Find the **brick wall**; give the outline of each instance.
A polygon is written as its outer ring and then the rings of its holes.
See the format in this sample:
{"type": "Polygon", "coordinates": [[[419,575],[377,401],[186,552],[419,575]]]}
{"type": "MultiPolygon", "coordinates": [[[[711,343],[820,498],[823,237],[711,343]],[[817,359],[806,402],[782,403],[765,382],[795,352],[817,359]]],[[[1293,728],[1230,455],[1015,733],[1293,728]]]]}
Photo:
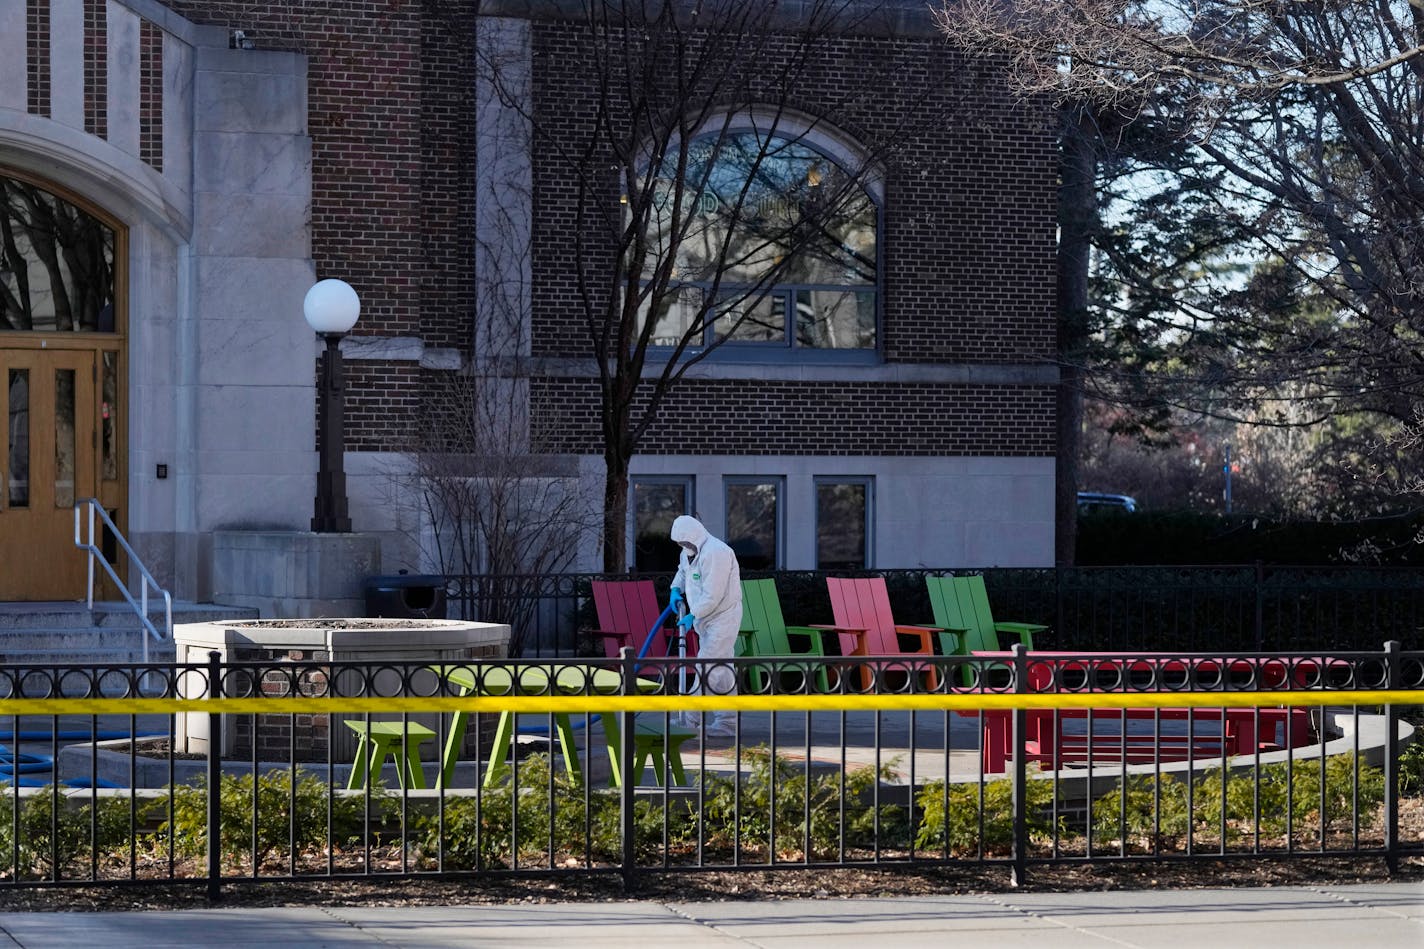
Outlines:
{"type": "MultiPolygon", "coordinates": [[[[964,455],[1040,456],[1053,454],[1054,392],[1050,386],[862,384],[815,384],[738,380],[693,380],[680,383],[674,403],[665,407],[639,447],[642,454],[751,454],[959,456],[964,455]]],[[[547,452],[602,453],[596,384],[593,380],[547,379],[534,382],[532,400],[538,408],[532,433],[535,444],[547,452]]]]}
{"type": "MultiPolygon", "coordinates": [[[[882,355],[889,363],[1042,363],[1053,355],[1053,246],[1055,173],[1051,132],[1042,114],[1010,105],[990,67],[955,56],[939,39],[847,38],[829,42],[790,104],[807,114],[824,116],[860,141],[895,144],[885,164],[882,355]]],[[[364,310],[356,334],[422,337],[429,346],[468,348],[475,304],[473,256],[473,143],[470,5],[360,1],[336,5],[168,0],[168,5],[195,22],[241,29],[257,48],[302,51],[310,60],[309,111],[313,150],[313,251],[319,276],[346,278],[361,292],[364,310]]],[[[843,424],[862,426],[871,451],[1051,453],[1052,415],[1044,389],[1006,386],[823,386],[765,383],[754,388],[771,405],[750,421],[709,429],[702,451],[790,450],[805,453],[850,451],[808,421],[788,429],[782,420],[816,415],[795,407],[852,392],[860,403],[843,424]]],[[[569,180],[544,150],[537,150],[532,344],[535,356],[588,356],[573,260],[569,180]]],[[[347,448],[396,451],[408,445],[420,401],[422,371],[414,364],[349,362],[347,448]]],[[[541,20],[533,33],[536,106],[542,128],[576,141],[590,111],[586,46],[576,25],[541,20]]],[[[548,451],[596,450],[596,392],[586,380],[549,379],[533,387],[533,422],[548,451]]],[[[710,384],[684,390],[675,402],[698,404],[701,415],[740,418],[747,384],[710,384]]],[[[667,415],[639,450],[674,450],[662,433],[698,425],[695,419],[667,415]]],[[[757,62],[773,76],[776,58],[764,51],[757,62]]],[[[599,254],[585,247],[584,264],[598,266],[599,254]]]]}
{"type": "MultiPolygon", "coordinates": [[[[469,5],[354,0],[315,7],[306,4],[165,0],[167,6],[196,23],[241,29],[256,49],[299,51],[309,58],[308,116],[313,148],[313,252],[318,278],[336,277],[349,281],[361,295],[362,311],[355,335],[420,336],[430,346],[468,348],[474,306],[473,211],[472,34],[468,15],[446,14],[469,5]]],[[[384,450],[402,445],[419,392],[419,371],[414,365],[349,363],[347,449],[384,450]]]]}
{"type": "Polygon", "coordinates": [[[405,362],[345,361],[347,386],[345,409],[345,426],[347,449],[355,451],[396,451],[408,449],[414,444],[416,414],[422,399],[422,371],[417,364],[405,362]]]}
{"type": "MultiPolygon", "coordinates": [[[[882,354],[886,363],[1019,365],[1051,362],[1056,341],[1053,309],[1056,160],[1049,114],[1011,102],[991,65],[957,55],[940,41],[860,37],[824,41],[790,104],[801,112],[826,119],[881,158],[886,172],[882,230],[882,354]]],[[[639,452],[947,454],[1051,455],[1054,418],[1051,389],[1044,386],[843,383],[685,382],[639,446],[639,452]]],[[[533,256],[533,348],[536,355],[579,357],[590,353],[573,244],[580,185],[556,149],[538,147],[535,153],[535,244],[533,256]]],[[[575,23],[539,22],[534,31],[536,131],[577,148],[592,137],[587,122],[598,113],[587,36],[575,23]]],[[[587,379],[549,379],[533,387],[535,443],[550,451],[597,451],[597,390],[587,379]]],[[[591,230],[579,252],[586,267],[606,265],[591,230]]],[[[759,51],[759,67],[774,75],[783,64],[773,47],[759,51]]],[[[616,202],[616,178],[609,178],[608,190],[616,202]]]]}

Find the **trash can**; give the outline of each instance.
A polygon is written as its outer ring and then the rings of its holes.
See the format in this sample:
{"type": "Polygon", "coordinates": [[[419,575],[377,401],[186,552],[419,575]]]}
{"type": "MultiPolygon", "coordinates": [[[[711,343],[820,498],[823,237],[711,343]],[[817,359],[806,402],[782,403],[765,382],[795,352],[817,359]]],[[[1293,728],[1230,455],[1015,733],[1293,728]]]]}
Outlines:
{"type": "Polygon", "coordinates": [[[366,579],[362,584],[367,617],[445,619],[446,615],[446,579],[438,575],[412,575],[402,572],[397,575],[376,576],[366,579]]]}

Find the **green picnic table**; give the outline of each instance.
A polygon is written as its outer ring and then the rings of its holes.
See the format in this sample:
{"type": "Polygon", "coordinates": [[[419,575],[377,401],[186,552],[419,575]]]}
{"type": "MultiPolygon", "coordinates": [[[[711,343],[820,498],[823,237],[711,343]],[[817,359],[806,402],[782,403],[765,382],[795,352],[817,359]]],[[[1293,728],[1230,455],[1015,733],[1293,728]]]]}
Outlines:
{"type": "MultiPolygon", "coordinates": [[[[608,695],[621,694],[623,679],[619,671],[586,664],[520,665],[489,666],[451,665],[430,667],[462,695],[477,694],[486,696],[608,695]]],[[[680,744],[696,735],[693,731],[675,726],[666,728],[639,723],[636,728],[634,771],[635,784],[640,778],[646,763],[651,762],[660,781],[664,780],[664,747],[668,747],[672,774],[679,783],[686,783],[680,756],[680,744]]],[[[506,766],[515,732],[517,713],[506,711],[499,713],[491,755],[482,778],[482,786],[491,787],[506,766]]],[[[440,787],[450,787],[468,724],[469,713],[462,711],[454,714],[442,757],[440,787]]],[[[552,713],[560,748],[570,779],[576,784],[582,783],[582,766],[574,740],[570,713],[552,713]]],[[[611,766],[610,786],[622,784],[621,734],[616,715],[599,714],[611,766]]],[[[641,693],[659,692],[662,687],[658,681],[638,677],[636,686],[641,693]]]]}

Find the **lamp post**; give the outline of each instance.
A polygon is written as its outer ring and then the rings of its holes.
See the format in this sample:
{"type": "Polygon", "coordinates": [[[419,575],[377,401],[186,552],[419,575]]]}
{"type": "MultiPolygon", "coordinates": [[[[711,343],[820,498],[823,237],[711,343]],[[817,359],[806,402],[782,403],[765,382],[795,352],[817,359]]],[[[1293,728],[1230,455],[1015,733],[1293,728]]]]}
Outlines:
{"type": "Polygon", "coordinates": [[[320,445],[319,466],[312,531],[319,533],[349,533],[351,529],[344,472],[344,385],[342,361],[339,346],[341,338],[354,326],[360,311],[359,297],[351,286],[338,278],[318,281],[307,293],[303,305],[306,321],[326,343],[320,386],[320,445]]]}

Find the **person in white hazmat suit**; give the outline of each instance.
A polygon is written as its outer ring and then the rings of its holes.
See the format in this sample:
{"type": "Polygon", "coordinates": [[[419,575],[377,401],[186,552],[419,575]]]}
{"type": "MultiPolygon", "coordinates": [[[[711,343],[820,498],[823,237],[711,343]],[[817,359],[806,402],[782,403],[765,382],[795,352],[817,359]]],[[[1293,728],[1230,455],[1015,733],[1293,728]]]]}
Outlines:
{"type": "MultiPolygon", "coordinates": [[[[682,630],[694,629],[698,635],[698,657],[704,660],[729,659],[733,657],[742,615],[742,599],[739,568],[735,555],[729,546],[709,533],[702,523],[692,516],[682,515],[674,519],[669,537],[681,547],[678,570],[672,585],[672,606],[684,599],[687,611],[678,624],[682,630]]],[[[711,667],[696,691],[711,694],[736,694],[736,673],[729,664],[711,667]]],[[[732,736],[734,717],[732,712],[715,712],[706,722],[703,734],[711,736],[732,736]]]]}

